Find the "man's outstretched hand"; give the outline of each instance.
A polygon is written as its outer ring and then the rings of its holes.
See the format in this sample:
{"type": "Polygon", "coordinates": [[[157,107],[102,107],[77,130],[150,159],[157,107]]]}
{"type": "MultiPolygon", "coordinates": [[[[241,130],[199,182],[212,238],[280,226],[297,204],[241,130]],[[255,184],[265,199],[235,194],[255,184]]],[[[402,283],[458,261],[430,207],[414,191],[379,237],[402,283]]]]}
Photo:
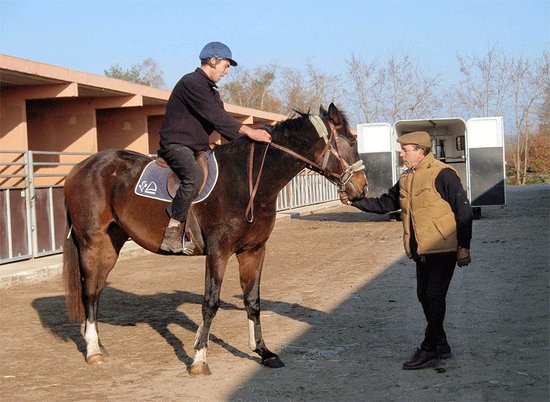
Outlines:
{"type": "Polygon", "coordinates": [[[338,192],[340,199],[341,202],[346,205],[351,205],[351,202],[348,197],[346,192],[344,191],[338,191],[338,192]]]}

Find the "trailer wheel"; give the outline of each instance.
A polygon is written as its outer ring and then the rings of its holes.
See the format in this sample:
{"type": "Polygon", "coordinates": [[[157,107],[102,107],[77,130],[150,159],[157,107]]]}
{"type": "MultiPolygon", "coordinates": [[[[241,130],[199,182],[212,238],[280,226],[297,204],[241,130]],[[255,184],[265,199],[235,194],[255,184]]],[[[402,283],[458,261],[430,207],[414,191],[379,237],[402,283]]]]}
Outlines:
{"type": "Polygon", "coordinates": [[[481,207],[473,207],[473,219],[478,220],[481,218],[481,207]]]}

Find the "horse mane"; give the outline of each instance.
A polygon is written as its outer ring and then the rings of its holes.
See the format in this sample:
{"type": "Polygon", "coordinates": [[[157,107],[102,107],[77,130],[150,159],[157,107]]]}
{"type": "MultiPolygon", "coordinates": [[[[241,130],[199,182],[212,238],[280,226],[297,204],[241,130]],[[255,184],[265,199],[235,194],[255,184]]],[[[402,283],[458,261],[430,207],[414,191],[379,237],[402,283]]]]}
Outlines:
{"type": "MultiPolygon", "coordinates": [[[[273,130],[277,128],[297,130],[301,130],[305,121],[307,121],[312,114],[309,112],[303,112],[297,109],[293,109],[294,114],[290,117],[295,117],[283,121],[279,123],[274,126],[268,126],[268,131],[273,130]],[[288,127],[286,127],[285,123],[288,123],[288,127]]],[[[339,112],[342,118],[344,130],[342,131],[345,133],[349,133],[349,125],[346,114],[342,111],[339,112]]],[[[322,117],[328,117],[325,113],[322,117]]],[[[273,135],[273,132],[270,133],[273,135]]]]}
{"type": "MultiPolygon", "coordinates": [[[[261,127],[271,133],[273,143],[282,143],[299,145],[299,144],[304,142],[303,136],[291,135],[293,133],[301,132],[308,121],[310,114],[297,111],[289,118],[274,125],[261,127]]],[[[227,153],[241,153],[249,151],[250,141],[246,136],[242,136],[230,142],[216,147],[216,152],[220,154],[227,153]]]]}

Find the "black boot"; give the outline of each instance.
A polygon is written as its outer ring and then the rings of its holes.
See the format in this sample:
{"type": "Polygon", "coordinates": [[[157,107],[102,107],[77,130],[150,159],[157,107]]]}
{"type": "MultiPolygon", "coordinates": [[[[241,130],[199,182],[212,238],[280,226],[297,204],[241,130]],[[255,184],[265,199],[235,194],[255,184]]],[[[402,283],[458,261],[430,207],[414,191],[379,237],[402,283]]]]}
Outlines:
{"type": "Polygon", "coordinates": [[[405,362],[403,365],[403,370],[412,370],[419,369],[423,368],[427,366],[434,360],[438,358],[438,355],[436,351],[429,351],[419,348],[414,353],[410,360],[405,362]]]}
{"type": "Polygon", "coordinates": [[[174,253],[182,253],[183,231],[184,231],[185,223],[180,221],[179,224],[175,226],[170,225],[166,228],[163,240],[160,246],[161,250],[174,253]]]}

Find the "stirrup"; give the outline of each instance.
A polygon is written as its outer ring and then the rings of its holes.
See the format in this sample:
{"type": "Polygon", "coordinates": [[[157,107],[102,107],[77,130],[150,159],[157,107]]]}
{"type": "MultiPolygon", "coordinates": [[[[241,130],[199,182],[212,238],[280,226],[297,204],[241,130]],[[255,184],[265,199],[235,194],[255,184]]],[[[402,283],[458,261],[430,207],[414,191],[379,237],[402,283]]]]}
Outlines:
{"type": "Polygon", "coordinates": [[[176,254],[178,254],[182,252],[181,244],[180,243],[179,247],[164,241],[164,239],[160,246],[160,249],[164,251],[176,254]]]}
{"type": "Polygon", "coordinates": [[[188,241],[184,241],[183,254],[188,255],[193,255],[195,250],[195,246],[193,242],[190,240],[188,241]]]}

